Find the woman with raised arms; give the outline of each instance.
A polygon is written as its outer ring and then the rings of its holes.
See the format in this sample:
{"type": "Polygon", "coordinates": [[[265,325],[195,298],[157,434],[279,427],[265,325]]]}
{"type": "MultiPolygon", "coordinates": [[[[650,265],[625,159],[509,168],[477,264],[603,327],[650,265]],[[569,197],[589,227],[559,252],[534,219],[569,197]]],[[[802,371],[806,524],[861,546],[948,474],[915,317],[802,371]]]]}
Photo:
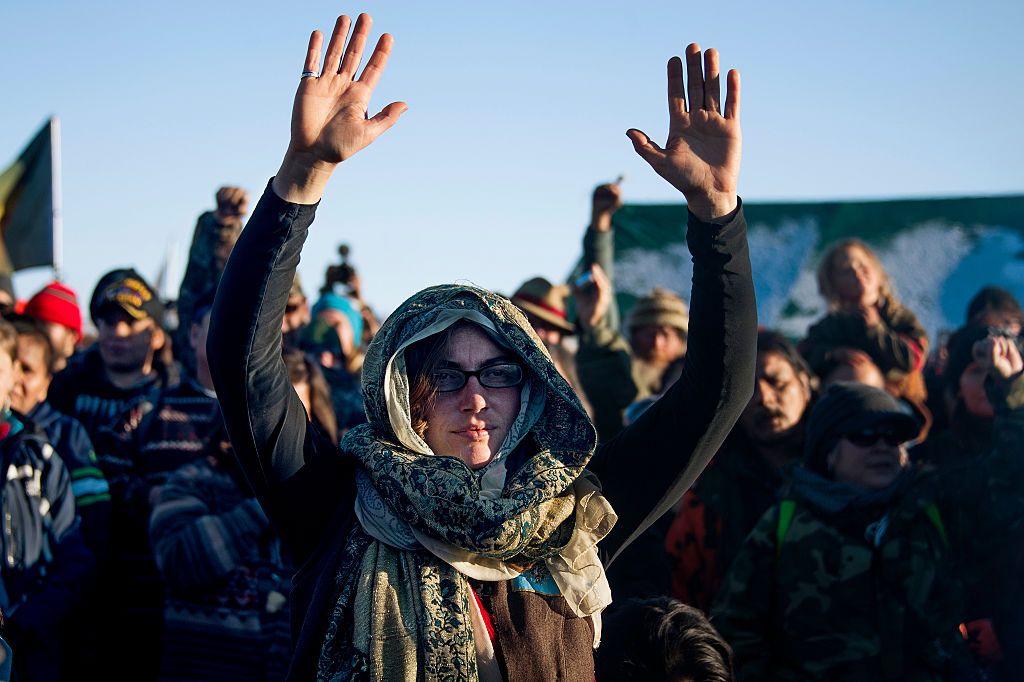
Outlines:
{"type": "Polygon", "coordinates": [[[281,360],[281,321],[300,251],[327,181],[350,158],[395,124],[407,106],[396,101],[370,117],[367,104],[388,60],[393,38],[382,34],[360,76],[356,76],[372,21],[361,14],[348,41],[349,17],[339,17],[321,63],[322,36],[313,32],[294,104],[290,142],[283,163],[261,199],[230,258],[217,295],[209,344],[214,379],[234,447],[261,503],[301,565],[291,599],[297,646],[289,677],[295,680],[594,680],[592,648],[600,642],[600,613],[612,600],[604,568],[622,548],[675,503],[715,453],[752,393],[756,313],[743,218],[736,189],[740,157],[739,74],[728,73],[728,97],[721,106],[717,52],[690,45],[686,51],[687,89],[679,57],[668,61],[669,137],[664,149],[635,129],[627,133],[637,152],[688,199],[688,242],[694,262],[689,349],[680,381],[642,417],[595,453],[595,428],[521,312],[503,297],[473,286],[440,284],[415,294],[389,317],[367,351],[362,383],[369,423],[347,432],[339,447],[311,425],[281,360]]]}

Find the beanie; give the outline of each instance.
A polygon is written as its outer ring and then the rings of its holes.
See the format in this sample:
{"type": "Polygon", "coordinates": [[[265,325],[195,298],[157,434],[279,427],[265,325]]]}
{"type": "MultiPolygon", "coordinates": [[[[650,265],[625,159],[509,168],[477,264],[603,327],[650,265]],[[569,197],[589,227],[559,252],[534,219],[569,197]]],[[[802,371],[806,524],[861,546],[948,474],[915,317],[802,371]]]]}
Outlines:
{"type": "Polygon", "coordinates": [[[905,442],[917,436],[922,426],[911,409],[900,402],[883,390],[863,384],[848,382],[837,382],[830,385],[812,409],[808,422],[804,445],[804,457],[807,468],[820,474],[825,474],[827,457],[843,435],[884,423],[895,427],[900,438],[905,442]]]}
{"type": "Polygon", "coordinates": [[[627,321],[627,329],[633,330],[639,327],[661,325],[672,327],[681,331],[685,334],[688,330],[688,305],[679,295],[657,286],[647,295],[637,300],[630,312],[627,321]]]}
{"type": "Polygon", "coordinates": [[[331,292],[321,295],[312,308],[312,316],[316,317],[325,310],[333,310],[342,313],[348,320],[351,326],[356,347],[361,343],[364,320],[361,312],[350,298],[331,292]]]}
{"type": "Polygon", "coordinates": [[[79,340],[83,335],[82,323],[82,314],[75,291],[58,281],[54,281],[48,284],[28,301],[24,311],[25,315],[41,322],[50,322],[62,325],[74,331],[79,340]]]}

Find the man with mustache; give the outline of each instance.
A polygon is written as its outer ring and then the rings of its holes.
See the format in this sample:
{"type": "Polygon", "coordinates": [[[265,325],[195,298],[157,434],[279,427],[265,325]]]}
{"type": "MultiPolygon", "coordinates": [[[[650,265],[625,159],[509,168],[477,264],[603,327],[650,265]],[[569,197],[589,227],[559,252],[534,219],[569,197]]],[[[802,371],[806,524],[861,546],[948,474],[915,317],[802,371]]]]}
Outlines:
{"type": "Polygon", "coordinates": [[[672,592],[674,597],[707,611],[732,561],[747,535],[765,511],[777,501],[777,494],[788,478],[784,466],[801,458],[805,423],[813,397],[813,374],[792,343],[777,331],[762,331],[758,333],[755,391],[725,444],[691,490],[686,493],[666,538],[666,549],[673,560],[672,592]]]}

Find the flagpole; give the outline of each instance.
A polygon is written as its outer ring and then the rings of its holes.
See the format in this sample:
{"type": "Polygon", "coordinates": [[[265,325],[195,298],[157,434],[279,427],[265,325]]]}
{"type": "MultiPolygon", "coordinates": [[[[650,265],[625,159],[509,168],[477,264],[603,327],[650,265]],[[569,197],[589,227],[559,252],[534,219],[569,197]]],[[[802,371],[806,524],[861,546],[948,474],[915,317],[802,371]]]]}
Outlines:
{"type": "Polygon", "coordinates": [[[61,166],[60,119],[54,115],[51,119],[51,153],[52,175],[51,204],[53,273],[55,279],[60,280],[62,276],[63,255],[62,242],[62,201],[61,166]]]}

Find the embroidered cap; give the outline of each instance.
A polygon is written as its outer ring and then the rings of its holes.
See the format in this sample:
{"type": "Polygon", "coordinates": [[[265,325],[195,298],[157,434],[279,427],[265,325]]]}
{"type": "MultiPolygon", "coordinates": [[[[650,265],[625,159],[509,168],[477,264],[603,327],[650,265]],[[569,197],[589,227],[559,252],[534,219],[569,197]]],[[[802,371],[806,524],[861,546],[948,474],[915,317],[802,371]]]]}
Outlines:
{"type": "Polygon", "coordinates": [[[151,318],[161,323],[164,309],[157,294],[139,273],[135,269],[127,268],[110,271],[101,278],[93,294],[90,304],[90,314],[94,322],[101,317],[103,312],[113,306],[118,308],[137,320],[151,318]]]}

